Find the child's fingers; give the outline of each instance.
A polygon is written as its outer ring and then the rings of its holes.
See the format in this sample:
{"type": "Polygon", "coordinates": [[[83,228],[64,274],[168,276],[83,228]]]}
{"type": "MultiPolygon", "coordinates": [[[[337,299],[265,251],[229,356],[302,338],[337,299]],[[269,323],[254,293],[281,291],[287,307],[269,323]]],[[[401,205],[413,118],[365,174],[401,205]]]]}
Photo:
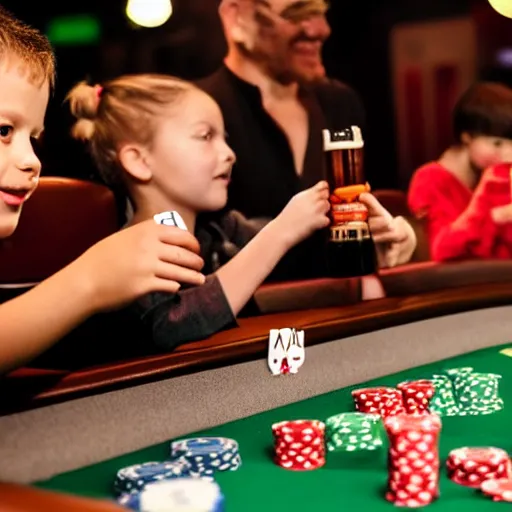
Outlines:
{"type": "Polygon", "coordinates": [[[491,210],[491,215],[494,221],[498,224],[504,224],[512,221],[512,204],[496,207],[491,210]]]}
{"type": "Polygon", "coordinates": [[[359,198],[360,202],[364,204],[368,209],[369,217],[382,217],[388,219],[390,223],[393,218],[392,216],[371,193],[362,193],[359,198]]]}

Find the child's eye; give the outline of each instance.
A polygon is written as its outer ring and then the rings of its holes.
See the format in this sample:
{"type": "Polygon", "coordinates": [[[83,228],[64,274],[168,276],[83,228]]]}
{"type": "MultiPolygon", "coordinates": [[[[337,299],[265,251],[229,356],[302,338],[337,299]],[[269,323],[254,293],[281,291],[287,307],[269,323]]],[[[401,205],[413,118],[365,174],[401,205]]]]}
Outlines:
{"type": "Polygon", "coordinates": [[[203,140],[208,141],[210,141],[211,140],[213,136],[213,132],[210,130],[208,131],[203,133],[200,138],[203,140]]]}
{"type": "Polygon", "coordinates": [[[503,142],[502,140],[498,139],[497,138],[494,142],[494,146],[497,147],[501,147],[503,142]]]}
{"type": "Polygon", "coordinates": [[[0,128],[0,136],[1,138],[5,138],[9,137],[12,133],[13,129],[13,127],[9,125],[1,125],[0,128]]]}

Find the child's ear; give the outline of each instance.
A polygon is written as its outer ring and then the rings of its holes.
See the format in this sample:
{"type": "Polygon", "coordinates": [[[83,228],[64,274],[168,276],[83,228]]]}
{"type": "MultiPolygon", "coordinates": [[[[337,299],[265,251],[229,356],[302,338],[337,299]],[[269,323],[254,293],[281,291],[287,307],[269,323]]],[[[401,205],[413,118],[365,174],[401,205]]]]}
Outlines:
{"type": "Polygon", "coordinates": [[[473,138],[468,132],[463,132],[460,137],[460,140],[463,145],[469,145],[471,142],[473,138]]]}
{"type": "Polygon", "coordinates": [[[120,148],[118,156],[120,162],[122,166],[129,175],[141,182],[147,182],[151,180],[152,176],[152,172],[148,162],[146,151],[144,148],[138,145],[133,145],[127,144],[120,148]]]}

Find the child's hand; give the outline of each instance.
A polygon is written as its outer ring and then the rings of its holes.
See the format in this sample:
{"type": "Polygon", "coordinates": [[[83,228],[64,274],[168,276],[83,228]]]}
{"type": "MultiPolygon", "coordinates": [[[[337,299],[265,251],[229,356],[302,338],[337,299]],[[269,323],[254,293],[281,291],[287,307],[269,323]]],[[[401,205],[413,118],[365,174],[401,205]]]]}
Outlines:
{"type": "Polygon", "coordinates": [[[492,219],[497,224],[506,224],[512,222],[512,204],[510,203],[511,191],[511,187],[512,165],[500,165],[489,168],[484,171],[473,197],[475,203],[483,209],[483,205],[488,205],[492,219]]]}
{"type": "Polygon", "coordinates": [[[508,205],[498,206],[491,209],[491,216],[496,224],[506,224],[512,222],[512,204],[506,204],[508,205]]]}
{"type": "Polygon", "coordinates": [[[69,269],[83,276],[83,284],[93,293],[95,310],[118,307],[130,302],[148,293],[157,291],[174,293],[178,291],[181,283],[200,285],[206,279],[199,272],[203,266],[203,261],[198,255],[199,245],[195,237],[188,232],[172,226],[158,225],[151,219],[123,230],[99,242],[82,255],[69,269]]]}
{"type": "Polygon", "coordinates": [[[321,181],[314,186],[297,194],[293,197],[275,220],[276,225],[279,225],[279,230],[290,247],[309,237],[312,233],[319,229],[324,228],[329,225],[330,220],[327,214],[330,208],[329,199],[329,188],[327,182],[321,181]]]}
{"type": "Polygon", "coordinates": [[[393,217],[380,203],[371,193],[363,193],[360,197],[360,202],[364,204],[368,209],[368,222],[376,248],[380,268],[393,267],[400,264],[407,263],[411,257],[416,247],[417,239],[413,229],[407,221],[402,217],[393,217]]]}

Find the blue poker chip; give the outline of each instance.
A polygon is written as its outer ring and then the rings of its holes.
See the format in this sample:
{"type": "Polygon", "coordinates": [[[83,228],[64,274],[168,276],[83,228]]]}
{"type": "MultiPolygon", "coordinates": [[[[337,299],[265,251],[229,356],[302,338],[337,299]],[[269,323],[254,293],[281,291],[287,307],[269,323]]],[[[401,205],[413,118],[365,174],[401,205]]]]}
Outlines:
{"type": "Polygon", "coordinates": [[[236,471],[241,465],[242,461],[239,452],[238,443],[232,439],[220,437],[199,437],[179,440],[171,443],[171,459],[180,460],[185,460],[189,463],[191,474],[202,476],[211,476],[218,471],[236,471]]]}
{"type": "Polygon", "coordinates": [[[120,469],[117,473],[114,485],[114,489],[118,495],[121,494],[141,491],[148,484],[177,478],[190,476],[191,465],[184,459],[178,459],[180,460],[161,462],[150,462],[134,465],[120,469]]]}
{"type": "Polygon", "coordinates": [[[118,500],[119,504],[136,512],[224,512],[224,506],[225,500],[220,488],[217,483],[193,478],[177,478],[177,479],[148,484],[142,491],[121,496],[118,500]]]}

